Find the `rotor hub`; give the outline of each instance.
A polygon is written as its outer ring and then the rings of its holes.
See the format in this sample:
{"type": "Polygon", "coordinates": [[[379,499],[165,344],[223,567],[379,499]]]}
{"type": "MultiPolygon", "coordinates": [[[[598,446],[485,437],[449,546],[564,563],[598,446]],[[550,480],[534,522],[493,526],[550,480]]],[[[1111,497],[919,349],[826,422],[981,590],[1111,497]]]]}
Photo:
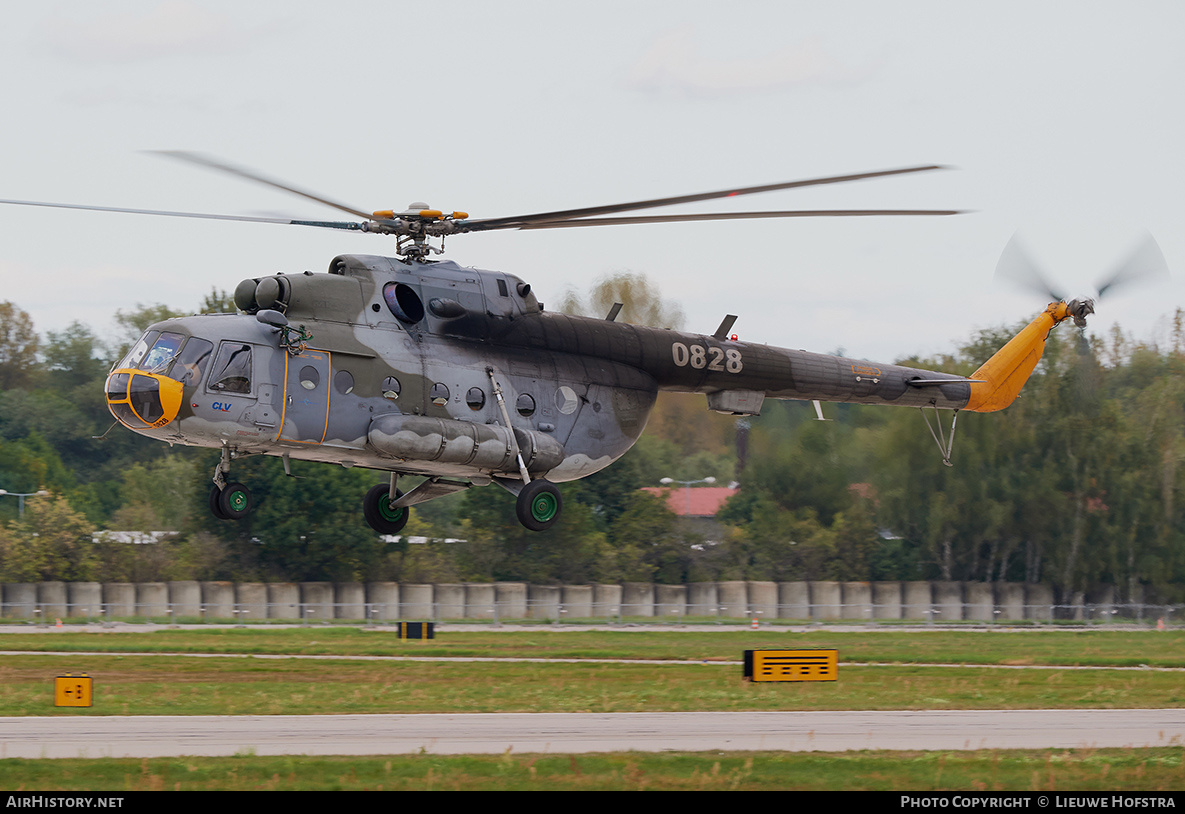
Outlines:
{"type": "Polygon", "coordinates": [[[1067,309],[1074,322],[1077,327],[1082,328],[1086,327],[1087,323],[1086,318],[1095,313],[1093,298],[1072,299],[1067,305],[1067,309]]]}

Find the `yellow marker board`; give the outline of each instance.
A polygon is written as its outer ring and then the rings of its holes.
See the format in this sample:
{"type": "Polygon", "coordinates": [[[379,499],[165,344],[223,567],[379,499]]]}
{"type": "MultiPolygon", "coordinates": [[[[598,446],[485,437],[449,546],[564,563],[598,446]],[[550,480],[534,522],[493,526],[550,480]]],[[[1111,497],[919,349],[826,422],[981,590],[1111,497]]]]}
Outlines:
{"type": "Polygon", "coordinates": [[[54,692],[55,706],[78,707],[92,707],[92,678],[85,674],[68,674],[55,677],[54,692]]]}
{"type": "Polygon", "coordinates": [[[796,649],[794,650],[748,650],[744,652],[744,673],[743,677],[755,682],[782,681],[834,681],[838,679],[838,651],[822,649],[796,649]]]}
{"type": "Polygon", "coordinates": [[[434,622],[398,622],[397,625],[400,640],[417,639],[434,639],[434,622]]]}

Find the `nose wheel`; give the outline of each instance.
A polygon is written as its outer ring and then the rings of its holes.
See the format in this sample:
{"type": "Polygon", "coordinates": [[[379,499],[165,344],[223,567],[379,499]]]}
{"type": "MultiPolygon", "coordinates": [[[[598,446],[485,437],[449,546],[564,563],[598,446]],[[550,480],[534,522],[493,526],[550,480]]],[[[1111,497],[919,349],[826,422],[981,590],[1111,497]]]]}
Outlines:
{"type": "Polygon", "coordinates": [[[516,498],[516,514],[521,524],[529,530],[542,531],[549,529],[558,521],[562,508],[562,500],[558,487],[546,480],[538,479],[526,483],[516,498]]]}
{"type": "Polygon", "coordinates": [[[220,460],[215,469],[213,480],[214,485],[209,498],[209,507],[212,513],[217,519],[228,520],[239,520],[246,516],[252,508],[252,499],[249,489],[241,483],[227,481],[232,454],[228,446],[223,446],[220,460]]]}
{"type": "Polygon", "coordinates": [[[239,483],[231,483],[222,488],[214,486],[210,494],[209,502],[210,510],[216,518],[224,520],[240,520],[248,514],[252,506],[251,496],[247,487],[239,483]]]}

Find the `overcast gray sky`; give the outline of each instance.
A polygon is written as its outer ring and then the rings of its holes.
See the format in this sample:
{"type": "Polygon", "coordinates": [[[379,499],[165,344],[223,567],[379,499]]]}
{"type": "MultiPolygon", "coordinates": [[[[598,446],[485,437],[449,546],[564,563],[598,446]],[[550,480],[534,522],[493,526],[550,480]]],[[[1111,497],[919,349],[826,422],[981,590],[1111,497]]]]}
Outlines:
{"type": "MultiPolygon", "coordinates": [[[[1177,2],[697,2],[335,2],[60,1],[50,4],[8,4],[0,37],[0,198],[223,213],[336,218],[332,209],[147,154],[146,150],[185,149],[211,153],[367,210],[402,207],[414,200],[491,217],[929,163],[951,164],[954,170],[762,195],[679,210],[903,207],[972,209],[956,217],[759,221],[478,234],[449,239],[447,257],[464,264],[513,272],[532,283],[546,304],[613,271],[643,272],[684,309],[689,330],[712,332],[725,312],[741,315],[734,329],[744,339],[886,361],[949,351],[976,329],[1027,320],[1046,305],[1040,297],[992,283],[993,270],[1006,243],[1018,230],[1053,279],[1082,296],[1149,230],[1158,240],[1175,278],[1104,302],[1092,327],[1105,332],[1114,321],[1139,338],[1156,339],[1181,300],[1185,266],[1185,104],[1185,4],[1177,2]]],[[[0,296],[29,310],[41,332],[79,320],[107,333],[115,308],[154,303],[193,308],[213,286],[230,291],[245,276],[325,268],[337,253],[392,253],[390,238],[279,226],[2,207],[0,211],[0,296]]]]}

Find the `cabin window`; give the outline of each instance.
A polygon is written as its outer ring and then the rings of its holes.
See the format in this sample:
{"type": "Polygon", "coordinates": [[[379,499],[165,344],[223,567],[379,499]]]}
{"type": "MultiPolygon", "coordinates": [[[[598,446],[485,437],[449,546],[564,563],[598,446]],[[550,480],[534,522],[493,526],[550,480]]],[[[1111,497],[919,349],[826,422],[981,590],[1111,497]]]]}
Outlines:
{"type": "Polygon", "coordinates": [[[224,342],[221,346],[211,374],[209,388],[214,391],[247,394],[251,393],[252,357],[251,345],[233,342],[224,342]]]}
{"type": "Polygon", "coordinates": [[[484,391],[478,387],[471,387],[466,394],[466,402],[470,409],[476,411],[480,410],[484,407],[486,399],[484,391]]]}
{"type": "Polygon", "coordinates": [[[429,393],[429,399],[434,405],[441,406],[447,404],[450,394],[448,387],[442,383],[435,383],[432,387],[429,393]]]}
{"type": "Polygon", "coordinates": [[[199,384],[213,350],[213,344],[197,337],[191,337],[178,355],[169,376],[187,386],[199,384]]]}
{"type": "Polygon", "coordinates": [[[401,385],[398,379],[394,377],[387,377],[383,381],[381,391],[384,398],[394,401],[398,399],[401,391],[401,385]]]}
{"type": "Polygon", "coordinates": [[[498,279],[497,284],[499,295],[503,297],[509,297],[508,289],[507,285],[504,279],[498,279]]]}
{"type": "Polygon", "coordinates": [[[301,387],[307,390],[312,390],[316,389],[320,382],[320,375],[318,371],[314,366],[306,366],[302,367],[299,373],[299,380],[301,387]]]}
{"type": "Polygon", "coordinates": [[[534,398],[528,394],[523,393],[519,395],[516,401],[516,410],[521,416],[528,417],[532,416],[536,409],[536,404],[534,398]]]}
{"type": "Polygon", "coordinates": [[[340,370],[334,376],[334,388],[340,395],[347,395],[351,393],[354,387],[354,380],[352,374],[344,370],[340,370]]]}

